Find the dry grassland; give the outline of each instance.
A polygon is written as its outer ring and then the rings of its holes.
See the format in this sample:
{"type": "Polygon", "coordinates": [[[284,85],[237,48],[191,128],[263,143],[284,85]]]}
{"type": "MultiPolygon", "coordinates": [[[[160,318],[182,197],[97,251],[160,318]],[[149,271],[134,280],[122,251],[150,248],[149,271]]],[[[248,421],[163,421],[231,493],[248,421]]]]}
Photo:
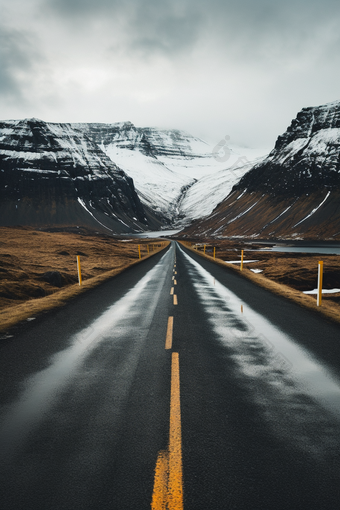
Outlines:
{"type": "MultiPolygon", "coordinates": [[[[340,293],[334,294],[323,294],[321,307],[316,307],[316,295],[305,295],[302,291],[317,289],[318,260],[322,260],[324,265],[323,282],[323,289],[340,288],[340,255],[318,255],[302,253],[259,251],[247,249],[243,244],[230,241],[217,241],[212,245],[207,245],[205,257],[212,259],[214,245],[216,249],[216,263],[230,268],[235,271],[240,272],[240,264],[226,264],[226,261],[232,261],[241,260],[241,250],[244,249],[244,260],[256,260],[256,262],[244,263],[242,275],[247,278],[275,293],[291,299],[300,305],[318,312],[335,321],[340,323],[340,293]],[[259,269],[263,271],[257,275],[250,269],[259,269]]],[[[203,244],[197,246],[197,251],[203,256],[203,244]]],[[[192,249],[191,243],[183,242],[183,244],[192,249]]]]}
{"type": "Polygon", "coordinates": [[[139,262],[138,246],[140,244],[142,259],[158,251],[165,245],[164,241],[138,239],[115,239],[110,236],[81,229],[80,233],[64,232],[46,232],[27,227],[16,227],[12,228],[0,227],[0,331],[4,331],[18,322],[38,313],[64,304],[70,298],[121,272],[128,267],[139,262]],[[80,256],[83,285],[79,288],[76,255],[80,256]]]}

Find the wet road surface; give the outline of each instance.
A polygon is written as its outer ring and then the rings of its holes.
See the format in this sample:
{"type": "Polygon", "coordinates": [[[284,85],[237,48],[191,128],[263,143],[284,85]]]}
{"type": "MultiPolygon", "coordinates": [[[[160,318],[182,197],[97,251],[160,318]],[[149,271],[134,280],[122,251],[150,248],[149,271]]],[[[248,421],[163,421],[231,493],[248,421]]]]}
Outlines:
{"type": "Polygon", "coordinates": [[[71,302],[62,309],[30,322],[0,344],[0,509],[16,509],[186,509],[334,509],[340,506],[340,328],[258,287],[235,274],[173,244],[170,248],[71,302]]]}

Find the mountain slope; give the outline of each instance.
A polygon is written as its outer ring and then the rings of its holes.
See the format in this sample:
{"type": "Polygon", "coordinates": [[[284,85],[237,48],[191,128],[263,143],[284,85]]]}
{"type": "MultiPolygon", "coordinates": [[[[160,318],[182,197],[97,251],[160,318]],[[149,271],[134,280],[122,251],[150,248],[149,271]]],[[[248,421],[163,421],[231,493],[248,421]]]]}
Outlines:
{"type": "Polygon", "coordinates": [[[47,123],[34,118],[17,121],[5,121],[0,123],[0,225],[7,225],[47,225],[85,225],[97,228],[104,228],[117,232],[125,232],[146,229],[159,226],[159,222],[153,219],[153,213],[145,211],[135,191],[132,180],[119,168],[82,132],[74,129],[71,125],[47,123]]]}
{"type": "Polygon", "coordinates": [[[246,156],[255,156],[249,150],[231,147],[226,159],[216,157],[218,153],[205,142],[179,130],[163,130],[152,128],[138,128],[129,122],[112,124],[73,124],[72,126],[83,131],[116,163],[132,178],[142,203],[164,217],[168,224],[173,226],[188,223],[194,219],[210,213],[222,199],[226,197],[234,185],[250,166],[246,156]],[[236,167],[230,172],[231,167],[236,167]]]}
{"type": "Polygon", "coordinates": [[[218,204],[224,200],[229,193],[235,183],[239,181],[241,177],[253,167],[254,163],[263,158],[253,161],[249,161],[245,158],[237,158],[243,161],[238,165],[235,164],[232,166],[205,176],[200,179],[183,193],[180,199],[178,207],[178,215],[186,221],[189,219],[196,219],[208,216],[218,204]]]}
{"type": "Polygon", "coordinates": [[[304,108],[293,121],[285,133],[278,137],[275,147],[268,157],[253,167],[234,187],[231,193],[207,219],[197,222],[187,229],[185,235],[236,236],[269,238],[340,239],[340,101],[318,107],[304,108]]]}

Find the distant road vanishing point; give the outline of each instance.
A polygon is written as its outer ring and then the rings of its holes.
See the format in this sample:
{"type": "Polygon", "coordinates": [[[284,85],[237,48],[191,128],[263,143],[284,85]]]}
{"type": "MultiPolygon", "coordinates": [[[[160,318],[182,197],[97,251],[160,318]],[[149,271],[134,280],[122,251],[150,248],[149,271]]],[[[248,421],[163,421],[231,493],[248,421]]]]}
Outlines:
{"type": "Polygon", "coordinates": [[[0,362],[0,451],[0,505],[2,510],[92,510],[173,509],[177,510],[282,509],[334,510],[339,504],[340,470],[340,327],[327,321],[209,261],[173,242],[169,248],[72,301],[63,308],[44,315],[16,330],[13,338],[2,340],[0,362]]]}

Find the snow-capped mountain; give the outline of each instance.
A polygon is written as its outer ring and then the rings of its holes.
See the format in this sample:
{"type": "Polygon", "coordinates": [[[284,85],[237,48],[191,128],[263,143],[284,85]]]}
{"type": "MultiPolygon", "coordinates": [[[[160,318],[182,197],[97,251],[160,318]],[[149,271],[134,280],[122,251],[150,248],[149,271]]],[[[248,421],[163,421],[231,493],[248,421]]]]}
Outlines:
{"type": "Polygon", "coordinates": [[[143,208],[134,188],[132,180],[93,142],[82,131],[76,130],[69,124],[47,123],[37,119],[0,122],[0,225],[22,224],[87,225],[96,228],[105,228],[117,232],[139,231],[157,227],[161,224],[153,218],[153,214],[143,208]]]}
{"type": "Polygon", "coordinates": [[[252,168],[254,164],[264,158],[258,158],[252,161],[247,160],[245,156],[239,156],[234,163],[234,164],[224,169],[207,175],[198,179],[195,183],[182,193],[178,206],[178,217],[184,224],[190,220],[206,217],[214,210],[216,206],[226,198],[226,192],[229,193],[235,183],[239,181],[242,176],[252,168]]]}
{"type": "Polygon", "coordinates": [[[320,106],[302,109],[283,135],[279,136],[274,148],[267,158],[255,165],[233,188],[232,192],[216,209],[211,215],[204,220],[196,222],[186,231],[186,235],[231,236],[260,238],[313,239],[340,239],[340,102],[335,102],[320,106]]]}
{"type": "Polygon", "coordinates": [[[133,179],[138,195],[143,203],[165,218],[169,225],[173,226],[187,224],[193,219],[209,214],[223,198],[227,196],[234,185],[251,166],[249,159],[256,157],[263,152],[232,146],[224,139],[215,148],[200,139],[178,130],[163,130],[152,128],[139,128],[128,122],[112,124],[72,124],[73,127],[84,132],[121,168],[133,179]]]}
{"type": "Polygon", "coordinates": [[[273,150],[263,162],[255,166],[251,173],[244,177],[234,189],[260,190],[281,195],[298,196],[305,193],[318,191],[322,188],[331,189],[339,189],[339,165],[340,143],[340,102],[334,102],[321,106],[302,109],[283,135],[279,136],[273,150]]]}
{"type": "Polygon", "coordinates": [[[36,119],[0,122],[0,225],[27,224],[87,225],[97,228],[107,228],[115,232],[146,230],[183,226],[210,213],[228,194],[232,188],[252,165],[249,159],[258,154],[248,149],[230,145],[226,137],[213,148],[198,138],[177,130],[161,130],[153,128],[137,128],[131,122],[112,124],[63,124],[49,123],[36,119]]]}

